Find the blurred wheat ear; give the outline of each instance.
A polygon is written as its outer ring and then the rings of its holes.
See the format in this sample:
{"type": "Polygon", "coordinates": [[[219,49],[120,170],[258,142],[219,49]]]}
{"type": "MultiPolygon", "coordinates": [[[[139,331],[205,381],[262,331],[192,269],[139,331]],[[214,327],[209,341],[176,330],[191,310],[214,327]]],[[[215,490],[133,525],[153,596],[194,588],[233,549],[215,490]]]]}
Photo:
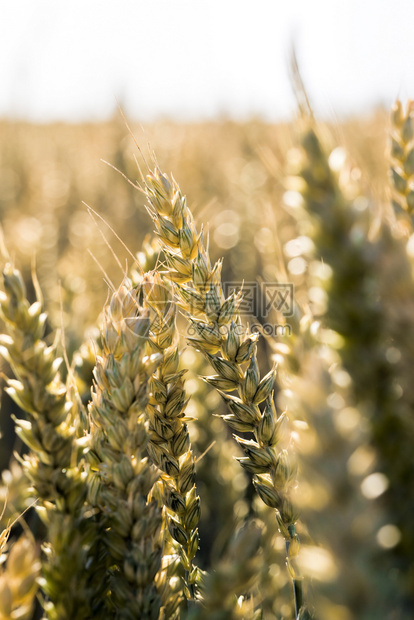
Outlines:
{"type": "MultiPolygon", "coordinates": [[[[381,500],[372,505],[373,519],[376,511],[378,522],[367,538],[365,549],[367,565],[365,572],[368,582],[372,579],[372,588],[381,592],[376,599],[367,595],[365,605],[357,613],[375,614],[379,608],[401,614],[411,605],[410,583],[412,561],[406,551],[412,548],[412,536],[404,515],[406,509],[397,499],[404,486],[403,480],[413,475],[413,465],[407,449],[412,442],[413,428],[407,405],[412,402],[412,392],[404,376],[403,364],[399,366],[390,358],[389,347],[397,347],[406,364],[410,365],[412,354],[405,335],[402,339],[401,322],[405,322],[401,296],[411,308],[414,297],[412,274],[405,250],[405,240],[397,238],[372,201],[363,197],[361,185],[354,180],[361,177],[346,159],[343,149],[327,154],[313,122],[308,122],[301,136],[301,157],[296,160],[297,175],[296,184],[302,189],[297,214],[300,225],[305,226],[313,243],[312,272],[321,274],[319,278],[309,277],[310,304],[322,327],[326,330],[327,344],[333,343],[345,371],[342,382],[352,388],[344,401],[366,426],[366,436],[361,438],[361,450],[371,451],[377,471],[371,472],[387,482],[380,493],[381,500]],[[381,528],[389,525],[401,534],[401,544],[391,551],[380,550],[381,528]],[[405,386],[397,398],[395,384],[405,386]]],[[[411,124],[410,107],[406,118],[398,127],[411,124]]],[[[411,492],[406,488],[406,500],[412,505],[411,492]]],[[[354,493],[355,507],[358,503],[357,489],[354,493]]]]}
{"type": "Polygon", "coordinates": [[[409,100],[404,110],[401,102],[397,100],[393,107],[391,115],[391,155],[392,161],[391,174],[393,189],[393,205],[398,219],[404,223],[406,231],[409,235],[413,228],[412,219],[414,212],[414,102],[409,100]]]}

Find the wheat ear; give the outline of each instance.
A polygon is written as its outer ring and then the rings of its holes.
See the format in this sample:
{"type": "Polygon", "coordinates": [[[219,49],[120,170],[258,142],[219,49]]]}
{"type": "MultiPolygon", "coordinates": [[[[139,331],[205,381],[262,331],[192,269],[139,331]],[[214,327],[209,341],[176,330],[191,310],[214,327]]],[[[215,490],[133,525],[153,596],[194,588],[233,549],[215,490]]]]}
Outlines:
{"type": "Polygon", "coordinates": [[[36,279],[34,285],[38,299],[31,305],[27,299],[25,286],[21,273],[9,263],[3,269],[4,290],[0,292],[0,311],[7,333],[0,336],[0,353],[8,362],[16,379],[7,378],[7,391],[13,399],[27,414],[27,419],[15,419],[17,434],[31,450],[22,460],[25,471],[40,500],[38,510],[47,527],[49,540],[44,546],[46,561],[43,566],[44,580],[43,589],[47,596],[46,611],[48,618],[88,618],[91,613],[90,601],[92,593],[87,579],[86,560],[89,552],[90,522],[83,517],[83,507],[86,495],[85,477],[79,465],[80,450],[74,442],[75,424],[72,415],[72,403],[68,400],[66,389],[60,380],[59,369],[62,360],[57,356],[55,343],[48,347],[44,339],[46,315],[42,310],[41,298],[36,279]]]}
{"type": "Polygon", "coordinates": [[[408,101],[405,110],[398,99],[392,108],[391,119],[391,156],[392,160],[391,173],[394,193],[393,200],[393,204],[397,217],[405,213],[409,218],[409,230],[412,231],[412,218],[414,214],[414,101],[408,101]]]}
{"type": "Polygon", "coordinates": [[[157,620],[162,612],[167,617],[173,617],[181,598],[171,591],[162,566],[163,548],[162,509],[151,495],[159,473],[147,456],[149,430],[146,409],[149,397],[149,381],[158,365],[162,362],[162,353],[152,353],[149,343],[150,318],[148,309],[142,307],[139,302],[140,289],[133,287],[130,280],[125,279],[106,307],[102,337],[102,354],[98,356],[94,372],[94,386],[90,405],[91,431],[89,453],[89,500],[101,513],[104,525],[108,528],[106,546],[108,558],[108,589],[111,604],[116,609],[124,609],[127,617],[157,620]]]}
{"type": "Polygon", "coordinates": [[[367,438],[378,457],[377,465],[390,486],[381,498],[381,507],[401,533],[401,543],[390,553],[383,553],[383,559],[371,573],[386,582],[384,567],[388,561],[397,575],[390,595],[381,585],[376,603],[382,598],[383,610],[412,597],[412,579],[410,552],[413,538],[406,511],[399,498],[403,492],[407,502],[411,502],[412,492],[404,483],[414,472],[411,454],[414,428],[410,414],[413,400],[410,380],[405,376],[412,360],[408,324],[405,313],[410,312],[413,304],[413,284],[409,261],[405,251],[406,239],[396,239],[378,211],[369,208],[369,201],[362,195],[360,186],[352,180],[350,166],[343,165],[343,156],[336,162],[335,153],[327,154],[314,127],[308,125],[301,135],[302,157],[297,159],[299,177],[292,181],[302,188],[302,206],[298,207],[300,222],[309,232],[315,248],[312,258],[320,261],[319,272],[325,273],[318,283],[321,302],[313,304],[321,325],[335,331],[331,337],[337,341],[338,352],[352,389],[354,405],[367,425],[367,438]],[[389,353],[390,342],[403,363],[393,362],[389,353]],[[395,384],[404,386],[397,397],[395,384]]]}
{"type": "Polygon", "coordinates": [[[263,537],[263,530],[254,521],[250,520],[236,530],[232,536],[225,554],[213,567],[212,571],[204,577],[202,588],[204,603],[192,609],[186,620],[240,620],[247,618],[254,620],[260,620],[262,613],[261,609],[254,610],[253,601],[245,598],[245,594],[259,578],[263,558],[259,553],[263,537]]]}
{"type": "Polygon", "coordinates": [[[150,439],[148,450],[153,461],[162,472],[157,487],[165,509],[169,532],[178,545],[179,556],[185,572],[184,583],[184,591],[187,599],[194,599],[194,588],[198,575],[197,568],[193,568],[193,560],[198,549],[199,539],[197,527],[200,517],[200,500],[196,493],[195,480],[195,464],[184,410],[188,402],[184,388],[184,378],[185,370],[179,370],[179,355],[175,311],[175,305],[172,301],[170,292],[158,273],[154,271],[145,275],[142,281],[144,305],[153,310],[153,318],[150,325],[149,341],[154,352],[162,355],[162,359],[150,381],[150,395],[146,409],[150,423],[149,427],[150,439]]]}
{"type": "Polygon", "coordinates": [[[229,407],[230,413],[222,417],[234,432],[234,436],[246,455],[238,459],[242,467],[254,475],[254,484],[258,494],[265,504],[275,509],[278,526],[285,539],[289,568],[293,577],[297,616],[303,603],[301,585],[296,578],[291,561],[298,551],[298,539],[295,529],[298,514],[289,497],[290,488],[295,484],[296,471],[286,450],[280,450],[280,441],[286,420],[284,415],[278,416],[274,405],[273,392],[275,373],[274,368],[261,379],[256,356],[257,334],[247,334],[242,328],[238,308],[241,301],[241,292],[233,293],[226,298],[223,292],[221,277],[221,260],[212,266],[208,251],[204,244],[202,232],[198,233],[191,213],[177,183],[157,169],[147,175],[144,189],[149,203],[149,212],[155,224],[169,267],[165,274],[174,284],[179,304],[187,316],[195,336],[188,339],[193,346],[203,352],[217,374],[204,379],[218,390],[229,407]],[[254,440],[247,440],[237,434],[241,432],[253,433],[254,440]],[[262,412],[259,406],[260,402],[265,404],[262,412]],[[238,396],[230,394],[237,390],[238,396]]]}

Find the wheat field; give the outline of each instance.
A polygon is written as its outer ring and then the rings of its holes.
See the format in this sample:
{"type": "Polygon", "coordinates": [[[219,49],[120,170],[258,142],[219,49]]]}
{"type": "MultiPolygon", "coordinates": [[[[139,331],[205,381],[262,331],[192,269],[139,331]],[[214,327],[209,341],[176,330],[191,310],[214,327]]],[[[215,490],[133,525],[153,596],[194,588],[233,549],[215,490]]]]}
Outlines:
{"type": "Polygon", "coordinates": [[[326,124],[302,113],[290,123],[271,125],[259,120],[181,124],[165,121],[143,127],[119,116],[105,123],[82,125],[35,125],[1,120],[0,189],[2,282],[0,288],[2,396],[0,417],[1,515],[0,619],[102,618],[149,619],[408,620],[414,613],[413,457],[414,420],[411,372],[414,355],[413,197],[414,187],[414,107],[397,102],[392,111],[379,109],[370,115],[326,124]]]}

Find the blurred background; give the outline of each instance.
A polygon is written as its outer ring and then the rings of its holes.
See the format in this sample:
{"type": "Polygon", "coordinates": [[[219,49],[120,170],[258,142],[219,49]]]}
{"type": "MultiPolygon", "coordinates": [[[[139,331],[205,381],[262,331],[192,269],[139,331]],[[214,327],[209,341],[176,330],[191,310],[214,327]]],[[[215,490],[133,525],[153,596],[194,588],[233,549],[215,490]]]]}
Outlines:
{"type": "Polygon", "coordinates": [[[0,215],[7,243],[17,262],[28,270],[34,253],[54,326],[63,323],[76,347],[89,323],[94,323],[106,296],[102,268],[117,281],[121,276],[102,236],[104,232],[123,262],[127,254],[103,224],[97,225],[87,212],[86,202],[109,222],[135,254],[151,227],[140,194],[101,159],[111,163],[135,182],[139,176],[135,158],[139,154],[118,108],[119,103],[147,157],[154,150],[161,166],[177,178],[195,210],[211,225],[213,255],[227,254],[227,278],[253,278],[259,271],[265,279],[273,276],[262,262],[270,251],[269,265],[274,263],[275,226],[283,246],[294,234],[283,210],[279,208],[286,151],[295,139],[288,124],[297,113],[289,71],[291,52],[294,45],[305,84],[318,118],[328,121],[372,175],[381,179],[386,165],[381,156],[385,137],[386,111],[397,96],[405,97],[414,78],[414,42],[410,28],[414,15],[414,4],[404,0],[394,2],[306,0],[286,3],[277,0],[200,2],[177,0],[103,2],[74,0],[69,8],[51,0],[3,2],[0,13],[0,215]],[[59,287],[63,289],[63,317],[60,306],[59,287]]]}

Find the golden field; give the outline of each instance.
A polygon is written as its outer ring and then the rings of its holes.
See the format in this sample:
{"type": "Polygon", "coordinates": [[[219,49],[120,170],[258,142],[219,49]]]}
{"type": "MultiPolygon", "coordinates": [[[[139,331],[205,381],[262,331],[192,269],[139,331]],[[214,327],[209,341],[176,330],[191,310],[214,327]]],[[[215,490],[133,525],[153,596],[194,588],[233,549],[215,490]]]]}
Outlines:
{"type": "Polygon", "coordinates": [[[196,124],[127,124],[121,115],[105,123],[81,125],[35,125],[4,120],[0,122],[0,219],[4,237],[1,296],[3,376],[1,446],[3,529],[36,500],[37,508],[24,515],[29,527],[12,529],[0,576],[0,618],[115,618],[256,619],[405,620],[413,612],[414,540],[410,526],[414,497],[411,486],[414,395],[410,380],[414,351],[414,296],[412,216],[414,120],[412,108],[395,107],[393,116],[381,108],[367,117],[324,123],[301,117],[275,126],[256,119],[241,124],[228,120],[196,124]],[[293,285],[295,310],[287,314],[266,302],[266,286],[293,285]],[[249,315],[242,312],[242,300],[227,288],[259,291],[249,315]],[[254,322],[264,334],[259,340],[248,330],[254,322]],[[60,370],[51,362],[59,356],[65,358],[60,370]],[[134,337],[125,328],[130,320],[134,337]]]}

